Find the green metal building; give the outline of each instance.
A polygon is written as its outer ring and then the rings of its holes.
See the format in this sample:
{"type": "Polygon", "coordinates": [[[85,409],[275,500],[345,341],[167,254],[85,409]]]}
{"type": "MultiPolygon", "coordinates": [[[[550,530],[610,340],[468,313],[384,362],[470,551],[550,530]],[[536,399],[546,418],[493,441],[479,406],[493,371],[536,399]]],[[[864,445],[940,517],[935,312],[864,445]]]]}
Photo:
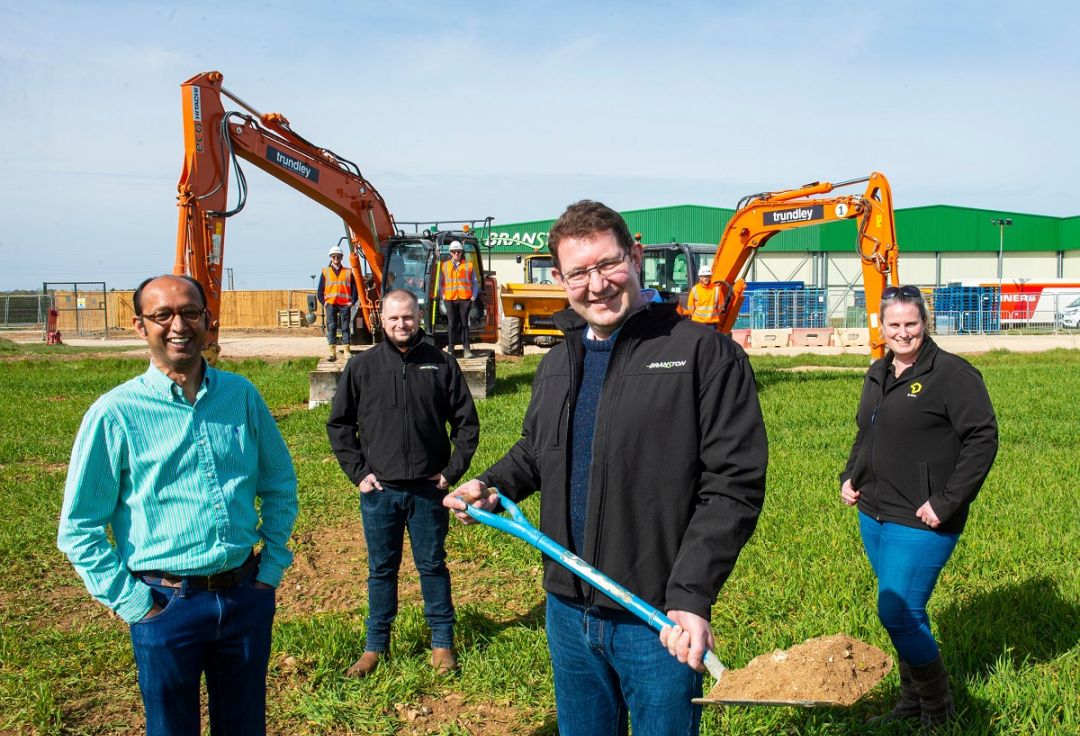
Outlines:
{"type": "MultiPolygon", "coordinates": [[[[1070,280],[1080,282],[1080,216],[1060,217],[945,205],[904,208],[895,211],[902,282],[933,286],[955,281],[1039,281],[1070,280]],[[995,221],[1008,219],[1010,226],[999,226],[995,221]]],[[[790,230],[776,235],[760,251],[751,268],[750,280],[800,280],[823,287],[855,286],[859,280],[859,261],[855,251],[857,222],[850,220],[790,230]]],[[[622,211],[631,232],[641,234],[643,243],[672,242],[716,244],[735,210],[694,204],[622,211]]],[[[521,280],[520,269],[514,266],[515,255],[546,250],[547,233],[554,219],[493,225],[490,240],[498,277],[505,281],[521,280]]]]}

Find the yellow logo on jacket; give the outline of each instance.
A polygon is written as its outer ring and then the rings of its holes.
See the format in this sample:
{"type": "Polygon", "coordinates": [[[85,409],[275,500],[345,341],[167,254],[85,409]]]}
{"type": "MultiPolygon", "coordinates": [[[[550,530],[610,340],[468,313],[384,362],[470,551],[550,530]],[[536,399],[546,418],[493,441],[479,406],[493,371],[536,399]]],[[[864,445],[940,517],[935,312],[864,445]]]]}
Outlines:
{"type": "Polygon", "coordinates": [[[914,397],[921,392],[922,388],[922,384],[918,382],[914,382],[909,386],[909,390],[908,397],[914,397]]]}

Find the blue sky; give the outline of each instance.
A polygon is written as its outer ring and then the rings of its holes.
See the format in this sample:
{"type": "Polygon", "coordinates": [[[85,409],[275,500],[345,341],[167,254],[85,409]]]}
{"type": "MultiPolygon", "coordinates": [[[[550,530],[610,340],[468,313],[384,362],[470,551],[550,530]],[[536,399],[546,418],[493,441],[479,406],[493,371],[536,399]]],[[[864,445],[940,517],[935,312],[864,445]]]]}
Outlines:
{"type": "MultiPolygon", "coordinates": [[[[743,194],[882,171],[890,178],[897,207],[949,204],[1054,215],[1080,215],[1075,182],[1080,79],[1080,7],[1074,3],[626,2],[213,2],[0,2],[0,114],[6,139],[0,150],[0,289],[39,287],[43,280],[105,281],[110,287],[129,288],[147,274],[171,270],[176,235],[175,189],[182,157],[179,83],[201,71],[220,70],[226,87],[262,112],[282,112],[301,135],[356,162],[399,220],[483,218],[506,222],[555,217],[567,203],[589,196],[624,210],[686,203],[732,207],[743,194]]],[[[239,288],[305,288],[343,228],[332,214],[247,164],[248,208],[228,222],[225,257],[239,288]]]]}

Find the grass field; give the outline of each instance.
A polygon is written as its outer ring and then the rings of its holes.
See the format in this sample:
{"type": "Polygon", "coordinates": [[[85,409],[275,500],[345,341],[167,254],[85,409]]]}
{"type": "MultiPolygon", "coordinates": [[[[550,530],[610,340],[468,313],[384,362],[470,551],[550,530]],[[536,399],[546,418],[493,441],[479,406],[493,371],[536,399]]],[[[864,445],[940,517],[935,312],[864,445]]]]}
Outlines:
{"type": "MultiPolygon", "coordinates": [[[[325,438],[326,409],[306,410],[308,361],[224,363],[256,382],[279,421],[300,476],[301,510],[293,543],[298,558],[281,587],[270,675],[270,731],[277,734],[554,734],[552,679],[546,653],[538,552],[492,529],[454,525],[449,539],[462,670],[445,679],[432,674],[414,568],[403,570],[402,612],[395,626],[391,658],[375,677],[357,682],[342,674],[363,649],[366,563],[355,493],[333,459],[325,438]]],[[[992,353],[971,359],[985,376],[1001,426],[1001,452],[930,605],[964,718],[953,734],[1080,734],[1080,445],[1076,409],[1080,388],[1080,351],[1056,351],[1034,355],[992,353]]],[[[141,708],[126,627],[93,601],[54,544],[69,448],[84,411],[99,394],[146,369],[142,360],[80,354],[48,358],[0,344],[0,493],[4,504],[0,537],[0,733],[131,733],[141,729],[141,708]]],[[[718,656],[730,666],[742,666],[754,656],[816,636],[843,632],[891,651],[873,610],[873,581],[859,542],[854,511],[839,504],[836,478],[854,433],[853,416],[861,383],[859,370],[791,371],[797,365],[864,367],[864,357],[754,358],[772,451],[767,502],[757,531],[713,611],[718,656]]],[[[703,734],[844,734],[858,731],[866,718],[886,708],[898,689],[895,674],[851,709],[706,708],[703,734]]],[[[479,404],[483,438],[472,471],[484,469],[516,440],[537,359],[499,363],[497,396],[479,404]]],[[[535,519],[536,498],[523,505],[535,519]]]]}

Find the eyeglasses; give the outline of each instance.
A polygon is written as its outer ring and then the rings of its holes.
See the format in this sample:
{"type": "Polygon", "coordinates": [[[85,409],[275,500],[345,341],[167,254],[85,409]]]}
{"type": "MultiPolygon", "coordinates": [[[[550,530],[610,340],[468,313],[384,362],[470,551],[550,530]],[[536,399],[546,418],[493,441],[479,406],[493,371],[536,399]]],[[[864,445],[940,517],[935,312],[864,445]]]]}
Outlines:
{"type": "Polygon", "coordinates": [[[150,314],[140,315],[140,318],[148,319],[162,326],[167,326],[172,323],[176,315],[179,315],[183,321],[189,324],[197,324],[203,317],[206,311],[205,308],[200,308],[192,306],[186,306],[177,310],[167,309],[162,309],[150,314]]]}
{"type": "Polygon", "coordinates": [[[890,286],[883,290],[881,297],[883,299],[892,299],[898,296],[913,299],[922,299],[922,293],[917,287],[909,285],[899,286],[900,287],[890,286]]]}
{"type": "Polygon", "coordinates": [[[618,273],[625,261],[628,254],[624,252],[621,256],[603,260],[590,267],[577,269],[561,274],[563,282],[572,287],[580,287],[588,283],[591,273],[595,271],[602,277],[607,278],[618,273]]]}

